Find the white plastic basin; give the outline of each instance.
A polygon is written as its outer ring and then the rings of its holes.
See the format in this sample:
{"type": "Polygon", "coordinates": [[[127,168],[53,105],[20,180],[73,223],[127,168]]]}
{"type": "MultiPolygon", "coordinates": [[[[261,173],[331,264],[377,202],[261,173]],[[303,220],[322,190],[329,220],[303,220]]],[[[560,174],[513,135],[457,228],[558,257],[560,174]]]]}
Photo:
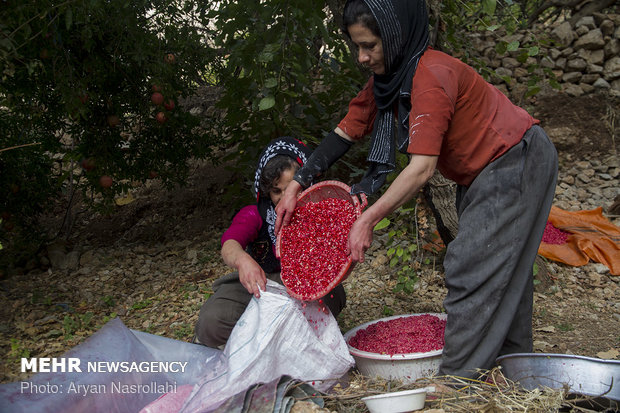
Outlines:
{"type": "Polygon", "coordinates": [[[365,397],[360,400],[364,401],[370,413],[402,413],[417,410],[424,408],[426,396],[426,393],[435,391],[433,387],[387,393],[365,397]]]}
{"type": "Polygon", "coordinates": [[[355,348],[348,344],[350,339],[360,330],[380,321],[386,321],[404,317],[416,316],[426,314],[435,316],[443,320],[447,319],[447,314],[439,313],[421,313],[417,314],[409,314],[393,316],[371,321],[360,325],[350,330],[344,334],[344,339],[348,346],[350,353],[355,360],[357,369],[364,375],[368,377],[378,377],[386,379],[398,379],[405,383],[413,383],[418,379],[424,377],[430,377],[437,374],[441,360],[442,349],[428,352],[388,355],[363,351],[355,348]]]}

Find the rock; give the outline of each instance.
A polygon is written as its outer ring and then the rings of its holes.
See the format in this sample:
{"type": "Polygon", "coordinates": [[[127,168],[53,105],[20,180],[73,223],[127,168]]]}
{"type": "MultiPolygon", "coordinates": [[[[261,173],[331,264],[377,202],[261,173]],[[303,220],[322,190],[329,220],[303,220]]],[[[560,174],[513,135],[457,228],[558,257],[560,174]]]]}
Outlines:
{"type": "Polygon", "coordinates": [[[575,71],[579,71],[580,72],[586,69],[588,63],[587,63],[585,59],[580,58],[576,58],[568,61],[566,67],[567,70],[575,71]]]}
{"type": "Polygon", "coordinates": [[[602,49],[593,50],[581,49],[579,52],[580,59],[583,59],[586,63],[586,67],[589,63],[591,65],[595,64],[597,65],[604,64],[605,58],[605,51],[602,49]]]}
{"type": "Polygon", "coordinates": [[[592,84],[599,79],[600,79],[600,76],[596,74],[586,74],[582,76],[583,77],[579,80],[583,83],[590,85],[592,84]]]}
{"type": "Polygon", "coordinates": [[[588,32],[579,38],[574,42],[574,47],[579,50],[580,48],[592,50],[604,47],[605,41],[602,33],[600,29],[595,29],[588,32]]]}
{"type": "Polygon", "coordinates": [[[612,36],[614,32],[614,22],[608,19],[604,19],[600,24],[599,27],[604,36],[612,36]]]}
{"type": "Polygon", "coordinates": [[[502,59],[502,67],[511,70],[515,68],[520,66],[520,62],[516,59],[511,57],[507,57],[502,59]]]}
{"type": "Polygon", "coordinates": [[[604,48],[604,53],[605,57],[611,59],[612,57],[620,55],[620,40],[618,39],[611,39],[611,40],[607,42],[604,48]]]}
{"type": "Polygon", "coordinates": [[[620,78],[620,56],[616,56],[606,61],[604,66],[603,73],[607,81],[620,78]]]}
{"type": "Polygon", "coordinates": [[[554,38],[559,41],[560,45],[568,46],[572,43],[576,36],[572,28],[570,23],[567,21],[558,26],[552,30],[551,35],[554,38]]]}
{"type": "Polygon", "coordinates": [[[611,85],[604,79],[599,77],[593,84],[594,87],[600,89],[610,89],[611,87],[611,85]]]}
{"type": "Polygon", "coordinates": [[[577,36],[582,36],[590,31],[590,29],[585,26],[581,26],[577,28],[576,28],[575,32],[577,36]]]}
{"type": "Polygon", "coordinates": [[[545,56],[542,60],[541,58],[540,64],[542,67],[552,69],[556,67],[556,64],[554,60],[549,56],[545,56]]]}
{"type": "Polygon", "coordinates": [[[66,254],[65,259],[65,268],[69,270],[77,270],[79,266],[80,258],[80,252],[76,250],[73,250],[66,254]]]}
{"type": "Polygon", "coordinates": [[[47,246],[47,255],[49,259],[52,269],[67,269],[65,244],[61,242],[55,242],[47,246]]]}
{"type": "Polygon", "coordinates": [[[556,67],[563,70],[566,68],[567,60],[565,57],[561,57],[556,60],[556,67]]]}
{"type": "Polygon", "coordinates": [[[570,86],[569,84],[573,83],[577,83],[581,80],[582,74],[581,72],[566,72],[562,77],[562,81],[567,85],[565,86],[570,86]]]}
{"type": "Polygon", "coordinates": [[[512,78],[513,74],[513,72],[512,71],[508,69],[503,67],[500,67],[496,69],[495,72],[500,78],[505,77],[507,77],[512,78]]]}
{"type": "Polygon", "coordinates": [[[595,29],[597,26],[595,23],[594,17],[592,16],[584,16],[576,22],[575,27],[576,29],[581,27],[585,27],[589,30],[595,29]]]}
{"type": "Polygon", "coordinates": [[[585,72],[590,73],[602,74],[603,72],[603,66],[592,64],[588,64],[587,71],[585,72]]]}

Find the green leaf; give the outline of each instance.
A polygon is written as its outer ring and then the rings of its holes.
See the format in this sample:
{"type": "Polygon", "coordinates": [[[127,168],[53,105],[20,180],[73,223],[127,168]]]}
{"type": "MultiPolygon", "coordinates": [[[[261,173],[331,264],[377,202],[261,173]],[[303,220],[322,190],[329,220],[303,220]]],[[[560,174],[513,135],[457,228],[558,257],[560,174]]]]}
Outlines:
{"type": "Polygon", "coordinates": [[[264,82],[265,87],[269,88],[273,88],[277,86],[278,84],[278,82],[276,78],[269,78],[264,82]]]}
{"type": "Polygon", "coordinates": [[[402,247],[398,247],[396,252],[396,256],[398,257],[402,257],[404,251],[403,251],[402,247]]]}
{"type": "Polygon", "coordinates": [[[483,12],[491,16],[495,13],[496,5],[496,0],[482,0],[482,8],[483,12]]]}
{"type": "Polygon", "coordinates": [[[275,97],[274,97],[270,95],[270,96],[263,97],[259,103],[259,111],[267,110],[268,109],[272,108],[275,104],[275,97]]]}
{"type": "Polygon", "coordinates": [[[262,62],[263,63],[267,63],[272,61],[274,57],[274,54],[270,52],[261,52],[258,57],[258,61],[262,62]]]}
{"type": "Polygon", "coordinates": [[[504,41],[501,41],[497,43],[495,47],[496,52],[500,55],[502,55],[506,53],[508,44],[504,41]]]}
{"type": "Polygon", "coordinates": [[[410,293],[414,291],[415,281],[416,280],[410,279],[405,283],[404,289],[410,293]]]}
{"type": "Polygon", "coordinates": [[[73,16],[72,9],[70,8],[68,8],[65,15],[65,21],[66,29],[69,30],[71,28],[73,20],[73,16]]]}
{"type": "Polygon", "coordinates": [[[391,266],[389,267],[394,267],[398,262],[399,261],[397,257],[395,255],[390,261],[389,265],[391,266]]]}
{"type": "Polygon", "coordinates": [[[387,252],[388,257],[394,255],[395,251],[395,248],[391,247],[393,248],[389,248],[387,252]]]}
{"type": "Polygon", "coordinates": [[[391,222],[390,221],[388,218],[384,218],[376,224],[373,230],[376,231],[383,229],[389,226],[391,222]]]}
{"type": "Polygon", "coordinates": [[[515,51],[519,48],[520,44],[520,42],[516,40],[512,41],[513,42],[508,43],[507,47],[507,51],[515,51]]]}
{"type": "Polygon", "coordinates": [[[535,95],[539,93],[541,89],[539,86],[536,86],[529,88],[527,94],[526,92],[525,97],[529,97],[535,95]]]}
{"type": "Polygon", "coordinates": [[[539,52],[539,47],[537,46],[533,46],[528,49],[528,55],[531,56],[537,56],[539,52]]]}

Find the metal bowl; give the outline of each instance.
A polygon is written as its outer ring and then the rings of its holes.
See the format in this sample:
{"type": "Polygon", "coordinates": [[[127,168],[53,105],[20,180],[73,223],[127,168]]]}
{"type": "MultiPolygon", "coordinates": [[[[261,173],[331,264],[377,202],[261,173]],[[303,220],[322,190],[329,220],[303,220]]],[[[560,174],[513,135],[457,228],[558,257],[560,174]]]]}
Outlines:
{"type": "Polygon", "coordinates": [[[524,389],[531,390],[540,387],[546,387],[556,389],[567,389],[571,393],[595,397],[602,397],[616,401],[620,401],[620,361],[600,359],[582,356],[545,353],[516,353],[499,357],[496,361],[501,367],[505,377],[520,384],[524,389]]]}

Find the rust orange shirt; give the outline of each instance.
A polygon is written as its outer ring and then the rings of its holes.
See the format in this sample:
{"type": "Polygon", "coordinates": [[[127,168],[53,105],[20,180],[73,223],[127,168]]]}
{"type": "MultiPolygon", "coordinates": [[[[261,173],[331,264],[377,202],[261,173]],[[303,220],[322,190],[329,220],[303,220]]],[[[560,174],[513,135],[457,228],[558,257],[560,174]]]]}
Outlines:
{"type": "MultiPolygon", "coordinates": [[[[428,49],[421,58],[413,80],[409,121],[409,139],[408,152],[412,154],[438,155],[437,167],[444,176],[462,185],[469,185],[483,168],[520,141],[525,132],[534,124],[540,123],[523,109],[515,105],[496,88],[487,82],[472,68],[459,60],[441,52],[428,49]]],[[[350,102],[348,113],[338,126],[355,141],[371,133],[376,111],[373,93],[372,77],[359,94],[350,102]]]]}

